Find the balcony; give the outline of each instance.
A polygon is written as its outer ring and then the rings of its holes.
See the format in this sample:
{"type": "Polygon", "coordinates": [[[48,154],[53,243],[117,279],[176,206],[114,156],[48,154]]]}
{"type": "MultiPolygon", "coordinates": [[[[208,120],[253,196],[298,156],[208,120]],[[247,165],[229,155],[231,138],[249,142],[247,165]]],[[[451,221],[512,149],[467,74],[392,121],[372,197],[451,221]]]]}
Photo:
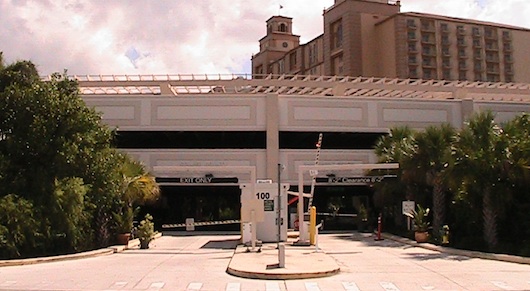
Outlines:
{"type": "Polygon", "coordinates": [[[486,45],[485,50],[488,51],[497,51],[499,50],[498,46],[494,45],[486,45]]]}
{"type": "Polygon", "coordinates": [[[436,52],[433,48],[433,50],[423,50],[422,52],[422,56],[436,57],[436,52]]]}
{"type": "Polygon", "coordinates": [[[436,30],[433,24],[429,23],[422,23],[421,26],[421,31],[424,32],[430,32],[434,33],[436,30]]]}
{"type": "Polygon", "coordinates": [[[487,63],[499,63],[499,58],[497,57],[487,57],[486,60],[487,63]]]}
{"type": "Polygon", "coordinates": [[[512,51],[512,47],[511,44],[504,44],[503,46],[503,50],[506,52],[510,52],[512,51]]]}
{"type": "Polygon", "coordinates": [[[429,69],[437,68],[436,67],[436,63],[434,62],[423,62],[422,64],[422,68],[429,69]]]}
{"type": "Polygon", "coordinates": [[[465,35],[466,30],[464,29],[466,28],[461,27],[457,27],[457,34],[460,35],[465,35]]]}
{"type": "Polygon", "coordinates": [[[409,47],[408,49],[408,53],[411,54],[417,54],[419,52],[417,48],[415,47],[409,47]]]}
{"type": "Polygon", "coordinates": [[[498,38],[496,34],[497,33],[491,32],[486,32],[485,35],[485,39],[492,40],[497,40],[498,38]]]}
{"type": "Polygon", "coordinates": [[[508,32],[503,32],[503,40],[504,42],[508,42],[512,40],[511,34],[508,32]]]}
{"type": "Polygon", "coordinates": [[[458,39],[457,42],[457,46],[462,47],[463,47],[467,46],[467,42],[463,39],[458,39]]]}

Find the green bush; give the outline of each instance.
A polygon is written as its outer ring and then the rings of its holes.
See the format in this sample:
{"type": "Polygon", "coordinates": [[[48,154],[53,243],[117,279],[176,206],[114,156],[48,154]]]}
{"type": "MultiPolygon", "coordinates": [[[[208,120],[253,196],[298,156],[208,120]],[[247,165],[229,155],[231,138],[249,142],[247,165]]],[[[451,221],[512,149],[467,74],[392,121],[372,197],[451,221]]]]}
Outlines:
{"type": "Polygon", "coordinates": [[[33,204],[29,201],[14,194],[10,194],[0,198],[0,254],[1,258],[16,258],[33,251],[31,250],[36,247],[36,240],[42,235],[38,232],[40,228],[35,216],[33,204]]]}

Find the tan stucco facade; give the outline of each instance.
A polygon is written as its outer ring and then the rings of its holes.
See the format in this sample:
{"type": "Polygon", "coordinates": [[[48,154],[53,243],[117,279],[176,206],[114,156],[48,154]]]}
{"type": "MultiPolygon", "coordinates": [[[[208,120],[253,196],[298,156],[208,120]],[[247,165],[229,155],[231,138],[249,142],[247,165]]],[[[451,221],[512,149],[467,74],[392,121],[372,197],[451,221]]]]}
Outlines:
{"type": "MultiPolygon", "coordinates": [[[[400,13],[400,1],[372,0],[336,0],[334,5],[324,11],[323,18],[323,34],[306,44],[297,45],[284,52],[272,52],[262,49],[253,58],[252,74],[257,77],[261,75],[274,74],[327,75],[402,78],[444,80],[462,80],[488,82],[526,83],[530,81],[530,70],[526,67],[530,60],[530,29],[468,19],[463,19],[423,13],[400,13]],[[308,59],[308,46],[317,44],[316,50],[323,59],[318,65],[308,59]],[[267,62],[266,70],[263,64],[267,62]]],[[[267,21],[282,21],[283,16],[275,16],[267,21]]],[[[279,36],[269,32],[262,40],[279,36]]],[[[282,35],[286,40],[289,35],[282,35]]]]}

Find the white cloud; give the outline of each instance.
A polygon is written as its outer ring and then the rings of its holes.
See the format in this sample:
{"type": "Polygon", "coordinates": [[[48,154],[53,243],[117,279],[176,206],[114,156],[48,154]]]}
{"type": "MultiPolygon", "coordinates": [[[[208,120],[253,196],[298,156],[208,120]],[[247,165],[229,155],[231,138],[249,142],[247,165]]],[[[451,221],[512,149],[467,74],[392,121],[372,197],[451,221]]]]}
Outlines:
{"type": "MultiPolygon", "coordinates": [[[[266,33],[265,20],[276,14],[292,17],[294,33],[300,35],[303,43],[323,33],[322,14],[324,9],[333,5],[334,0],[281,0],[273,1],[257,0],[251,1],[233,0],[165,1],[135,0],[115,0],[111,1],[97,0],[0,0],[0,48],[8,62],[25,59],[33,60],[43,75],[68,69],[69,74],[166,74],[189,73],[250,73],[250,57],[259,50],[259,41],[266,33]]],[[[484,20],[526,27],[530,27],[530,3],[526,0],[402,0],[402,12],[413,11],[484,20]]]]}

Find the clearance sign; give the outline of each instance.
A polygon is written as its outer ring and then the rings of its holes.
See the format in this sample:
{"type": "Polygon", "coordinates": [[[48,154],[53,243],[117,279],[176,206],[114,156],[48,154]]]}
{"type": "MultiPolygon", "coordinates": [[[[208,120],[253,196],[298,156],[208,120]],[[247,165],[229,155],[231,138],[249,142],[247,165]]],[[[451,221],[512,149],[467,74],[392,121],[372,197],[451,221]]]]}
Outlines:
{"type": "Polygon", "coordinates": [[[343,177],[329,176],[325,178],[316,178],[316,183],[329,184],[334,184],[357,185],[366,185],[376,183],[381,181],[387,178],[395,178],[395,175],[386,175],[384,176],[361,176],[347,177],[343,177]]]}

